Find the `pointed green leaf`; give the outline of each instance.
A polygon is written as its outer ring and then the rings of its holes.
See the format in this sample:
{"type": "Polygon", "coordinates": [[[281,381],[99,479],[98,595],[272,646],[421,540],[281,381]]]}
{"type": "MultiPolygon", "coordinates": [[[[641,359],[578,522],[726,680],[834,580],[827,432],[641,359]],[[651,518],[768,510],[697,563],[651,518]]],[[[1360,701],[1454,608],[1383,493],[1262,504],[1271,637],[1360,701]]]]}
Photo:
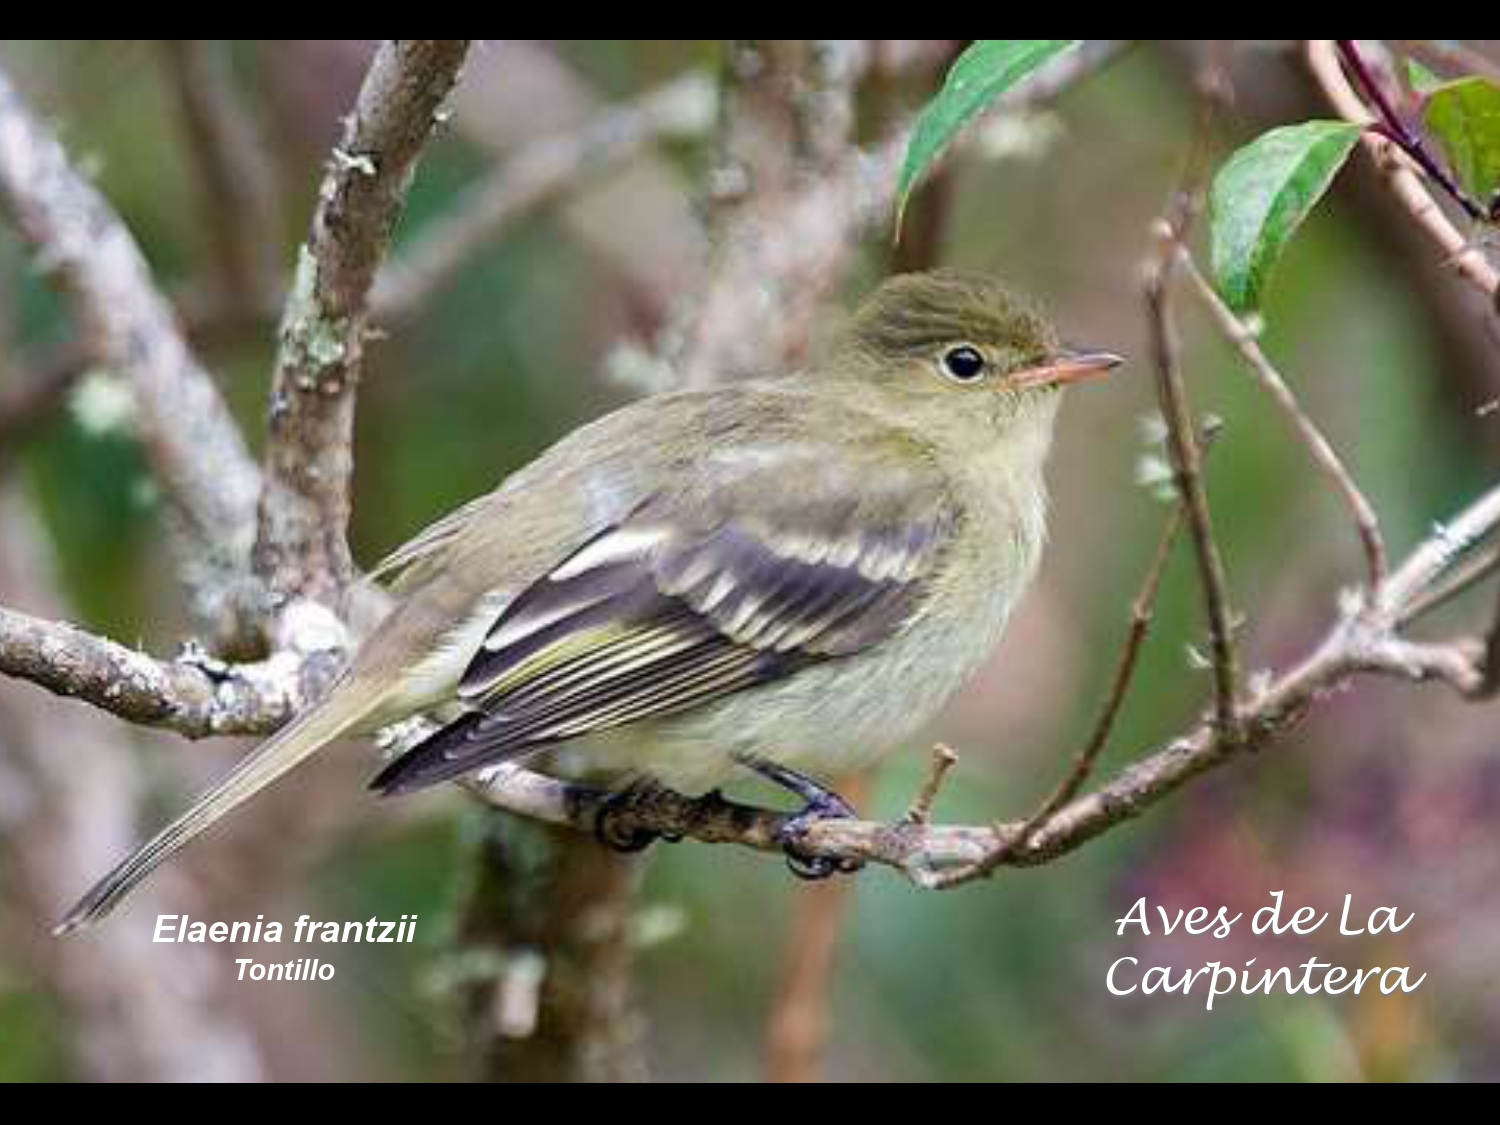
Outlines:
{"type": "Polygon", "coordinates": [[[1427,124],[1442,143],[1461,182],[1478,199],[1491,199],[1500,188],[1500,87],[1483,78],[1469,78],[1441,86],[1430,97],[1427,113],[1427,124]]]}
{"type": "Polygon", "coordinates": [[[1319,121],[1274,130],[1235,154],[1218,175],[1211,197],[1213,273],[1224,299],[1241,314],[1258,310],[1272,273],[1294,235],[1327,191],[1360,139],[1362,128],[1348,123],[1319,121]]]}
{"type": "Polygon", "coordinates": [[[943,90],[921,116],[909,147],[898,193],[898,213],[904,214],[914,188],[964,128],[1007,91],[1057,57],[1078,47],[1082,40],[1051,41],[978,41],[953,65],[943,90]]]}

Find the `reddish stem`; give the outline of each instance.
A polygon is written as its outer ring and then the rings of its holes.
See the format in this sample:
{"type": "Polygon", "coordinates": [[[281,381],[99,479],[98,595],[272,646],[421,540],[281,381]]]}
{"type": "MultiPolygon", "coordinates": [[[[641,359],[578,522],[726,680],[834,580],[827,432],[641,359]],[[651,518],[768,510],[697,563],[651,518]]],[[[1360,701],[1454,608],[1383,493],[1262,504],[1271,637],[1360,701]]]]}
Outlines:
{"type": "Polygon", "coordinates": [[[1480,223],[1495,218],[1468,194],[1445,165],[1433,154],[1422,137],[1412,129],[1360,52],[1356,40],[1335,40],[1336,45],[1345,64],[1381,119],[1375,130],[1407,154],[1431,180],[1459,204],[1472,220],[1480,223]]]}

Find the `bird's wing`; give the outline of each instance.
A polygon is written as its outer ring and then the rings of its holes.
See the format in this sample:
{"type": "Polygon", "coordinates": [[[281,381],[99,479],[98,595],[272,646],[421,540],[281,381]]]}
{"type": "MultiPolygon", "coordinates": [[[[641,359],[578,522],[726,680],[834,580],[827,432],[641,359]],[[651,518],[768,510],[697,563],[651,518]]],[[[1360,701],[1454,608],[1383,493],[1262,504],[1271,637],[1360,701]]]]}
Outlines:
{"type": "Polygon", "coordinates": [[[374,785],[389,793],[415,790],[570,740],[644,720],[683,712],[740,691],[790,676],[810,664],[852,656],[898,633],[921,612],[958,518],[939,472],[924,460],[894,470],[871,449],[831,468],[809,452],[805,472],[786,473],[786,450],[769,459],[747,450],[732,455],[744,468],[726,484],[722,467],[703,476],[715,482],[711,496],[691,483],[654,497],[571,555],[507,606],[463,678],[458,697],[473,710],[389,768],[374,785]],[[779,466],[772,479],[763,466],[779,466]]]}

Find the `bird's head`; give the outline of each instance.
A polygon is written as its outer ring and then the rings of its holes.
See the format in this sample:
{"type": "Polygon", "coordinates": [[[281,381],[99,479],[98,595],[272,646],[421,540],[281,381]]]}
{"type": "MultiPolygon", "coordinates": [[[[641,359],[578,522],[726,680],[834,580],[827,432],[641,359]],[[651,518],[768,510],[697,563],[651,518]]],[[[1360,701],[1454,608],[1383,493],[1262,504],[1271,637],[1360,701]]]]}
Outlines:
{"type": "Polygon", "coordinates": [[[1043,419],[1050,423],[1062,389],[1106,376],[1124,361],[1111,353],[1063,346],[1055,329],[1032,305],[998,282],[985,276],[947,270],[899,276],[887,281],[864,303],[847,329],[829,369],[874,391],[886,405],[930,417],[983,419],[1002,430],[1043,419]]]}

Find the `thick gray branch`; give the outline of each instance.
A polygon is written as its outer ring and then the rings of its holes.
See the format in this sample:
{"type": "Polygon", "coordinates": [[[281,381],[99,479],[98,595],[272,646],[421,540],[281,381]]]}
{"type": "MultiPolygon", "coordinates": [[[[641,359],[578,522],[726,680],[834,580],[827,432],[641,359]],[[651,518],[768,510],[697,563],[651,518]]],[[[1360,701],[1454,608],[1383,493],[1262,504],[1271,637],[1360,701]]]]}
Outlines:
{"type": "Polygon", "coordinates": [[[383,41],[370,68],[323,186],[309,241],[303,249],[282,326],[280,351],[274,383],[255,569],[278,601],[302,597],[333,605],[354,571],[347,544],[356,391],[368,330],[370,294],[403,208],[419,157],[438,124],[444,104],[457,81],[471,41],[383,41]]]}
{"type": "Polygon", "coordinates": [[[221,669],[191,654],[173,662],[164,662],[66,624],[53,623],[0,608],[0,673],[36,684],[60,696],[81,700],[134,724],[168,730],[192,739],[223,735],[263,735],[279,727],[300,703],[301,660],[291,653],[263,664],[221,669]]]}
{"type": "MultiPolygon", "coordinates": [[[[42,267],[69,299],[93,360],[121,372],[133,387],[138,405],[141,436],[155,469],[188,535],[191,554],[203,570],[200,593],[222,592],[225,575],[236,576],[247,570],[260,477],[212,379],[194,358],[177,325],[171,308],[155,287],[141,250],[100,193],[72,167],[63,148],[29,111],[7,79],[0,74],[0,203],[42,267]]],[[[216,606],[199,606],[215,617],[216,606]]]]}

